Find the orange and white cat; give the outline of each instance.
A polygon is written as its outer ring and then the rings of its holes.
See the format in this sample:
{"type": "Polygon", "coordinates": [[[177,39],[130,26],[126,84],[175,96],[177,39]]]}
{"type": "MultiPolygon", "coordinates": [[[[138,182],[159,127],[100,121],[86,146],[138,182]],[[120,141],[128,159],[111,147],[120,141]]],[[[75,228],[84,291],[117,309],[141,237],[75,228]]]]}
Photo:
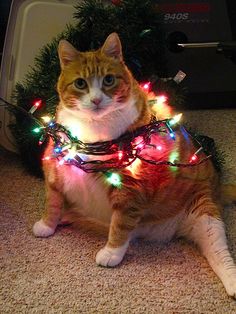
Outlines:
{"type": "MultiPolygon", "coordinates": [[[[223,223],[220,214],[221,209],[219,193],[220,185],[212,164],[210,160],[194,167],[180,168],[171,167],[166,165],[157,166],[142,162],[137,165],[136,169],[128,168],[117,171],[122,177],[122,188],[117,188],[108,184],[103,173],[87,173],[75,166],[66,164],[58,165],[58,159],[51,159],[43,163],[46,185],[46,208],[42,219],[35,223],[33,230],[36,237],[49,237],[55,232],[57,226],[70,212],[78,215],[84,223],[99,223],[108,227],[109,231],[107,243],[96,255],[96,264],[104,266],[116,266],[121,262],[129,245],[130,240],[137,237],[143,237],[160,241],[167,241],[174,237],[185,237],[195,242],[207,259],[212,268],[221,280],[228,294],[236,298],[236,267],[229,252],[223,223]]],[[[146,96],[125,65],[122,56],[122,50],[119,38],[116,33],[112,33],[106,40],[103,46],[96,51],[82,52],[77,51],[71,44],[64,40],[60,41],[59,52],[61,71],[57,86],[60,99],[56,115],[56,121],[73,131],[82,142],[91,143],[115,139],[127,132],[149,123],[151,118],[151,114],[146,96]]],[[[165,145],[165,157],[173,153],[181,160],[186,160],[195,151],[194,146],[190,138],[180,129],[176,134],[176,141],[166,139],[165,145]]],[[[53,144],[51,140],[44,155],[53,155],[53,144]]],[[[151,148],[146,154],[155,154],[151,148]]]]}

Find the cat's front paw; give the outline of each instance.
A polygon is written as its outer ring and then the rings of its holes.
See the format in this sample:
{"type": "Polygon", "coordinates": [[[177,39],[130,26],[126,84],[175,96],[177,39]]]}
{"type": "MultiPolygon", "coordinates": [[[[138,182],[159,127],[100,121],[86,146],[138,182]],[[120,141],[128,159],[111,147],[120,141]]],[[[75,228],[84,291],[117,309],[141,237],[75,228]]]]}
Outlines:
{"type": "Polygon", "coordinates": [[[96,256],[96,263],[101,266],[108,267],[113,267],[117,265],[122,261],[126,251],[128,245],[125,244],[124,246],[117,248],[111,248],[107,246],[106,246],[99,251],[96,256]]]}
{"type": "Polygon", "coordinates": [[[234,275],[229,278],[228,278],[226,282],[223,282],[226,290],[227,294],[235,299],[236,299],[236,275],[234,275]]]}
{"type": "Polygon", "coordinates": [[[36,237],[48,237],[55,233],[55,228],[52,228],[45,224],[45,222],[41,219],[34,224],[33,228],[33,232],[36,237]]]}

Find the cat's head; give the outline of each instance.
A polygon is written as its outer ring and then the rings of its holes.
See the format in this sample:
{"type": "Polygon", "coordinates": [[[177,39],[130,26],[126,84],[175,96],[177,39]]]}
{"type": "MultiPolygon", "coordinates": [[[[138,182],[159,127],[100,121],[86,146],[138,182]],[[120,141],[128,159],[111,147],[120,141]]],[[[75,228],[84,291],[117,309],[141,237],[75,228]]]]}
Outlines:
{"type": "Polygon", "coordinates": [[[72,111],[83,119],[94,120],[98,120],[115,112],[121,111],[127,106],[136,106],[137,117],[142,109],[145,97],[139,89],[138,85],[125,65],[123,60],[121,44],[117,33],[110,34],[101,48],[95,51],[81,52],[77,51],[70,43],[65,40],[61,40],[58,49],[61,67],[61,73],[57,84],[62,106],[72,111]],[[138,100],[136,98],[143,98],[138,100]]]}

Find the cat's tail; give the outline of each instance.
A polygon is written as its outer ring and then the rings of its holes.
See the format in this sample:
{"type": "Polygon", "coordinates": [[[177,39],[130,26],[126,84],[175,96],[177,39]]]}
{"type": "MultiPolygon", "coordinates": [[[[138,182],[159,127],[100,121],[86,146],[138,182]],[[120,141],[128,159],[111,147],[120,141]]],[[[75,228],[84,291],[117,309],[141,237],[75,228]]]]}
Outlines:
{"type": "Polygon", "coordinates": [[[236,184],[226,184],[221,186],[221,200],[223,205],[227,205],[231,203],[236,202],[236,184]]]}
{"type": "Polygon", "coordinates": [[[81,216],[77,213],[68,211],[63,216],[59,224],[62,225],[70,225],[74,228],[79,230],[86,231],[87,234],[91,234],[100,237],[107,237],[109,232],[109,224],[104,223],[92,218],[85,217],[81,216]]]}

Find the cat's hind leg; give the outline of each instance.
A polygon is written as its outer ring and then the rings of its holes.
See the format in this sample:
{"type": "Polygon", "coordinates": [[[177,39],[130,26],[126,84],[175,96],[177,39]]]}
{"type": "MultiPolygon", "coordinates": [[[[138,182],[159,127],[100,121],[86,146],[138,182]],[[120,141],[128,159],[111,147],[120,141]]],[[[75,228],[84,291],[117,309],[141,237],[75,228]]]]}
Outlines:
{"type": "Polygon", "coordinates": [[[56,228],[60,220],[61,214],[61,210],[63,206],[63,197],[60,192],[53,188],[49,186],[47,189],[46,197],[46,201],[45,212],[42,218],[34,224],[33,228],[33,232],[36,237],[48,237],[54,234],[56,228]]]}
{"type": "Polygon", "coordinates": [[[221,219],[216,217],[205,214],[199,216],[195,216],[190,214],[185,223],[185,236],[190,239],[194,241],[199,247],[203,254],[205,256],[213,270],[221,280],[229,296],[236,298],[236,267],[230,253],[228,248],[227,241],[225,233],[224,225],[221,219]]]}

